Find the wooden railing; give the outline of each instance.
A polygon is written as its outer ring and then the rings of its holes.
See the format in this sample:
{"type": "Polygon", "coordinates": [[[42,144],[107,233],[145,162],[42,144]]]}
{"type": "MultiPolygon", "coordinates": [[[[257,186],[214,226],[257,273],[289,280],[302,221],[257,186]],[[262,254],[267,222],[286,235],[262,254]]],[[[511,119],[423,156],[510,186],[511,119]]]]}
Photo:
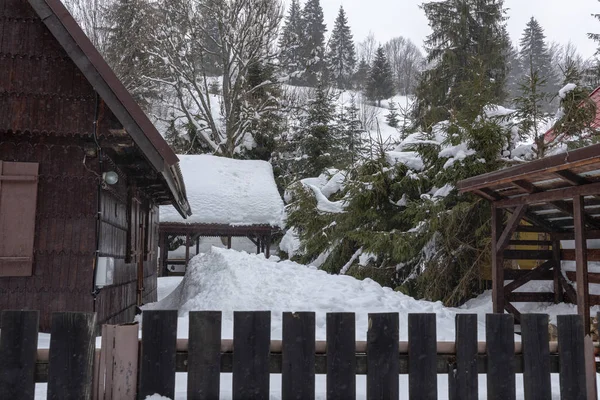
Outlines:
{"type": "Polygon", "coordinates": [[[592,339],[584,335],[583,321],[579,315],[558,316],[558,342],[549,342],[548,316],[538,314],[523,314],[521,322],[522,341],[515,343],[514,321],[511,315],[491,314],[486,316],[486,342],[477,342],[477,315],[461,314],[456,316],[456,342],[437,342],[436,337],[436,314],[411,314],[401,325],[398,313],[369,314],[367,341],[356,341],[354,313],[332,313],[327,315],[326,341],[315,341],[315,313],[283,313],[282,340],[271,340],[271,314],[267,311],[234,313],[233,340],[221,340],[221,312],[190,312],[189,317],[189,339],[177,339],[177,311],[145,311],[143,316],[140,342],[137,324],[103,327],[102,350],[95,350],[95,314],[58,313],[53,316],[50,350],[37,349],[38,312],[32,311],[3,311],[0,327],[0,399],[33,399],[35,382],[48,382],[47,391],[48,399],[142,399],[156,393],[175,398],[175,372],[187,372],[187,399],[218,399],[221,391],[221,372],[232,372],[232,394],[234,399],[269,399],[270,374],[281,373],[283,399],[315,399],[315,374],[326,374],[327,399],[356,399],[356,374],[366,374],[367,399],[399,399],[399,375],[408,374],[409,399],[438,399],[438,374],[448,374],[448,397],[453,400],[479,399],[478,374],[487,374],[487,399],[516,399],[515,374],[523,373],[523,390],[527,399],[551,399],[551,373],[560,373],[560,399],[596,399],[596,375],[592,339]],[[409,341],[399,341],[399,330],[406,330],[409,341]]]}

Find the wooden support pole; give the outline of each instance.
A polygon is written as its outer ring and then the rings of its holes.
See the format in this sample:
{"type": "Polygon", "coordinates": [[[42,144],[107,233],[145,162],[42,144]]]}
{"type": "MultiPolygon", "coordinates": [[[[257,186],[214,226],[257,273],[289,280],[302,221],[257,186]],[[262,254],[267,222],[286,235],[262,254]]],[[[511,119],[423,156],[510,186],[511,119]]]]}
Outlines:
{"type": "Polygon", "coordinates": [[[498,240],[502,234],[503,210],[492,205],[491,213],[492,239],[491,245],[492,249],[492,288],[493,310],[494,313],[504,313],[504,282],[503,259],[503,254],[498,247],[498,240]]]}
{"type": "Polygon", "coordinates": [[[186,272],[188,267],[190,256],[190,235],[188,232],[186,235],[186,243],[185,262],[185,266],[186,272]]]}
{"type": "Polygon", "coordinates": [[[497,241],[496,251],[501,252],[507,247],[510,240],[512,236],[519,224],[524,215],[528,205],[521,205],[516,207],[512,213],[511,217],[508,222],[497,241]]]}
{"type": "Polygon", "coordinates": [[[165,272],[163,267],[164,265],[164,254],[165,246],[164,248],[165,239],[164,241],[165,233],[163,232],[159,232],[159,237],[158,241],[160,249],[160,254],[158,266],[159,266],[158,275],[159,276],[165,276],[164,272],[165,272]]]}
{"type": "Polygon", "coordinates": [[[265,251],[265,257],[268,258],[270,257],[271,236],[271,234],[270,233],[266,236],[265,251]]]}
{"type": "Polygon", "coordinates": [[[557,304],[563,301],[563,292],[562,287],[560,281],[560,277],[562,273],[561,262],[560,244],[560,240],[552,240],[553,262],[554,264],[553,269],[554,291],[555,296],[554,301],[557,304]]]}
{"type": "Polygon", "coordinates": [[[230,249],[232,248],[232,238],[233,237],[229,236],[227,238],[227,248],[230,249]]]}
{"type": "Polygon", "coordinates": [[[164,247],[161,250],[163,276],[168,276],[169,274],[168,268],[169,246],[168,247],[169,239],[169,235],[168,233],[164,233],[163,240],[160,244],[164,247]]]}
{"type": "Polygon", "coordinates": [[[256,253],[259,254],[260,254],[261,250],[261,240],[260,236],[257,235],[256,238],[256,243],[257,249],[256,253]]]}
{"type": "Polygon", "coordinates": [[[196,255],[200,254],[199,253],[200,243],[200,236],[198,236],[196,240],[196,255]]]}
{"type": "Polygon", "coordinates": [[[576,274],[577,280],[576,284],[577,292],[577,304],[578,314],[583,317],[585,334],[589,334],[590,330],[589,288],[588,281],[587,246],[585,234],[584,215],[584,200],[583,196],[577,196],[573,198],[574,218],[575,243],[576,253],[576,274]]]}

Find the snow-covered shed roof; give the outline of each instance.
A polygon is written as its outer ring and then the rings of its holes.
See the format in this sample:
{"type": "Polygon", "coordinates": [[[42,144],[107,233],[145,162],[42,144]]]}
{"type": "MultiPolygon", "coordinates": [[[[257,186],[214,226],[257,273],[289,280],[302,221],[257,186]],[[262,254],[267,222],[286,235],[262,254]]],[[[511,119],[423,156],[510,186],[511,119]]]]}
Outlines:
{"type": "Polygon", "coordinates": [[[160,206],[160,223],[210,224],[225,224],[234,226],[267,225],[275,227],[283,227],[284,203],[277,189],[271,165],[267,162],[254,160],[239,160],[209,155],[179,155],[180,165],[184,180],[188,198],[193,214],[184,220],[172,206],[160,206]]]}

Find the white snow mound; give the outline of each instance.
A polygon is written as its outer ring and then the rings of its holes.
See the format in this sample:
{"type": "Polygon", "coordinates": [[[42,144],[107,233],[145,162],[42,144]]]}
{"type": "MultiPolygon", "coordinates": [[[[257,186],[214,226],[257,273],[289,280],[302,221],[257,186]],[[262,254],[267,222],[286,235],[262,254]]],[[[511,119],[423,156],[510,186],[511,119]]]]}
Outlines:
{"type": "Polygon", "coordinates": [[[193,215],[184,220],[172,206],[160,206],[160,221],[165,222],[246,225],[269,225],[279,227],[283,227],[284,211],[284,203],[277,189],[271,165],[267,162],[254,160],[239,160],[209,155],[179,155],[181,171],[184,178],[188,199],[192,209],[193,215]]]}
{"type": "MultiPolygon", "coordinates": [[[[181,283],[170,295],[159,302],[147,305],[143,309],[179,309],[179,321],[178,337],[187,337],[186,315],[193,310],[219,310],[223,312],[223,338],[231,338],[233,331],[233,311],[271,310],[272,339],[280,339],[282,330],[282,311],[314,311],[316,315],[316,334],[318,339],[326,339],[326,312],[354,312],[356,316],[356,332],[358,340],[366,340],[369,312],[400,312],[401,329],[400,337],[407,340],[407,313],[437,313],[437,335],[439,340],[454,340],[454,320],[457,310],[445,308],[440,302],[420,301],[380,285],[370,279],[360,280],[347,276],[330,275],[323,271],[288,261],[273,262],[262,256],[213,247],[210,252],[193,258],[181,283]]],[[[480,336],[485,332],[482,325],[479,329],[480,336]]]]}

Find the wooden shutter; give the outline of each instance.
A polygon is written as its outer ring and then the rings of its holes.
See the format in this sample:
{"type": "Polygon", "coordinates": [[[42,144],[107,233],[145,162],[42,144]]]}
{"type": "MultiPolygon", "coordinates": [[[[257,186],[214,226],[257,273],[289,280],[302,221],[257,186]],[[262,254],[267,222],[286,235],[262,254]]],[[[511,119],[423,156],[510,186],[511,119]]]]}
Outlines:
{"type": "Polygon", "coordinates": [[[35,231],[35,222],[38,186],[38,175],[39,163],[6,162],[0,161],[0,277],[15,276],[31,276],[33,271],[33,251],[35,231]]]}

